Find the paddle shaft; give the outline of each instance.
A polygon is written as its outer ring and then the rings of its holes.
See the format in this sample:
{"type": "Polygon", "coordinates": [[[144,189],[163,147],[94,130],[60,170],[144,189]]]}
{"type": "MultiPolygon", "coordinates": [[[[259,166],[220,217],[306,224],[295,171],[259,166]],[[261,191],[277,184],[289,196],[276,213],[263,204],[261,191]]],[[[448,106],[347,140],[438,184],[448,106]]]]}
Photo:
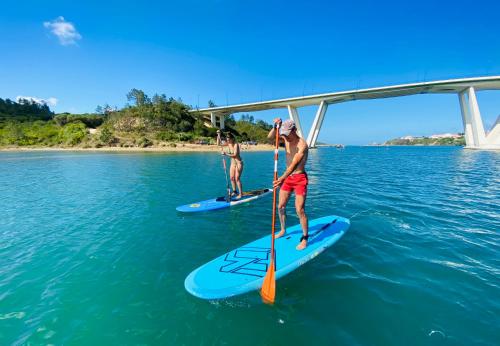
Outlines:
{"type": "MultiPolygon", "coordinates": [[[[227,174],[227,170],[225,157],[223,155],[222,159],[224,172],[226,181],[227,195],[226,199],[229,203],[230,199],[230,191],[229,182],[227,174]]],[[[222,152],[224,151],[222,145],[220,134],[218,134],[218,140],[221,151],[222,152]]]]}
{"type": "MultiPolygon", "coordinates": [[[[272,221],[272,225],[271,248],[271,261],[274,262],[275,255],[274,254],[275,234],[276,212],[276,202],[277,188],[273,188],[273,204],[272,221]]],[[[274,167],[274,181],[278,180],[278,163],[279,141],[279,124],[277,124],[276,129],[275,144],[274,167]]]]}
{"type": "MultiPolygon", "coordinates": [[[[277,187],[274,187],[273,192],[273,206],[272,221],[271,244],[270,259],[268,268],[262,284],[261,291],[260,291],[262,299],[265,303],[273,304],[275,300],[275,288],[276,284],[275,275],[275,234],[276,212],[276,199],[277,187]]],[[[277,168],[278,159],[279,139],[279,123],[277,123],[275,129],[276,135],[275,144],[274,167],[274,181],[276,181],[278,177],[277,168]]]]}

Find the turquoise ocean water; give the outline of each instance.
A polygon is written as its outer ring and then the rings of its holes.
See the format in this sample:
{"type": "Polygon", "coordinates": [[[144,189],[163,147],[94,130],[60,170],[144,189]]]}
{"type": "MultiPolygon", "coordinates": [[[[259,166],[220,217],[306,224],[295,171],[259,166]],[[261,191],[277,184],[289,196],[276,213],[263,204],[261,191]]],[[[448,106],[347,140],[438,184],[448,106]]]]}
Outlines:
{"type": "MultiPolygon", "coordinates": [[[[229,250],[270,233],[272,198],[267,197],[243,206],[201,214],[181,215],[174,210],[179,205],[224,194],[225,183],[220,156],[214,153],[104,153],[48,152],[0,153],[0,345],[41,344],[93,345],[104,344],[208,345],[499,345],[500,333],[500,153],[436,147],[348,147],[344,150],[322,148],[311,151],[308,166],[310,181],[307,210],[310,219],[334,213],[351,219],[351,229],[339,242],[311,262],[277,282],[277,303],[273,306],[263,305],[257,292],[222,301],[203,301],[186,293],[183,280],[194,269],[229,250]]],[[[250,189],[268,187],[272,179],[273,152],[245,153],[244,187],[250,189]]],[[[290,205],[288,223],[298,223],[290,205]]]]}

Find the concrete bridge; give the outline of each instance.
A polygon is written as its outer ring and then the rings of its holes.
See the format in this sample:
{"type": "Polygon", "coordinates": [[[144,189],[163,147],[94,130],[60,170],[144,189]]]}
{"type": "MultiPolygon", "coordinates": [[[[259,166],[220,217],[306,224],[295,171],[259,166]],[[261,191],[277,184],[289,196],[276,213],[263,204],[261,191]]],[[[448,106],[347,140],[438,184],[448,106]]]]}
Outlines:
{"type": "Polygon", "coordinates": [[[487,90],[500,90],[500,76],[487,77],[466,78],[407,84],[391,86],[337,92],[259,102],[234,105],[222,107],[216,107],[193,110],[209,117],[212,125],[224,128],[224,118],[230,114],[242,112],[252,112],[273,109],[286,108],[291,119],[295,121],[299,135],[304,138],[305,133],[301,125],[298,112],[298,108],[306,106],[317,105],[318,107],[313,123],[307,135],[307,142],[310,147],[315,147],[328,106],[338,103],[359,100],[364,100],[405,96],[417,94],[423,94],[456,93],[459,101],[463,123],[466,144],[466,148],[481,149],[500,149],[500,117],[489,132],[485,132],[476,96],[476,91],[487,90]]]}

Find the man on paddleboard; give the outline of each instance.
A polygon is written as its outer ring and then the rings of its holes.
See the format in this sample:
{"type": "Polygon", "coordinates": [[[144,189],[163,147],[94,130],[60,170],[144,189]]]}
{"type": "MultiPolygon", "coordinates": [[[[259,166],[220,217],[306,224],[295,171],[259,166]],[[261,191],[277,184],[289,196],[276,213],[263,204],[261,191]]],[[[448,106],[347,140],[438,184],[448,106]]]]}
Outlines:
{"type": "MultiPolygon", "coordinates": [[[[298,135],[294,121],[289,119],[283,122],[280,118],[274,120],[275,124],[279,125],[280,137],[284,140],[286,153],[286,164],[287,168],[283,174],[272,184],[274,188],[280,187],[278,210],[281,227],[281,231],[276,236],[276,238],[282,237],[286,231],[286,207],[292,192],[295,192],[295,208],[301,224],[303,234],[296,248],[298,250],[302,250],[307,247],[308,235],[308,220],[305,211],[305,204],[307,191],[308,179],[305,169],[305,165],[308,157],[308,146],[305,140],[298,135]]],[[[274,138],[275,134],[275,126],[268,135],[269,139],[274,138]]]]}

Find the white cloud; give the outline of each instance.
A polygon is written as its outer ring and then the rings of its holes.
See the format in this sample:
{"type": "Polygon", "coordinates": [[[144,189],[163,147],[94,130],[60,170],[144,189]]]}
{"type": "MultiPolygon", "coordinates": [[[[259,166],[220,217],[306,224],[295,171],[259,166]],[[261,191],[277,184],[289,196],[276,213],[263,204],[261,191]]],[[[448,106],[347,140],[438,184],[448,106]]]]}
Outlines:
{"type": "Polygon", "coordinates": [[[20,103],[20,100],[27,100],[35,103],[42,104],[46,104],[50,106],[56,106],[58,102],[58,99],[53,97],[51,97],[47,99],[43,99],[35,97],[27,96],[17,96],[16,98],[16,102],[20,103]]]}
{"type": "Polygon", "coordinates": [[[60,16],[52,21],[44,22],[43,24],[45,28],[49,29],[51,33],[55,35],[59,40],[62,45],[67,45],[76,44],[76,41],[81,39],[82,37],[78,32],[73,24],[73,23],[65,21],[64,17],[60,16]]]}

